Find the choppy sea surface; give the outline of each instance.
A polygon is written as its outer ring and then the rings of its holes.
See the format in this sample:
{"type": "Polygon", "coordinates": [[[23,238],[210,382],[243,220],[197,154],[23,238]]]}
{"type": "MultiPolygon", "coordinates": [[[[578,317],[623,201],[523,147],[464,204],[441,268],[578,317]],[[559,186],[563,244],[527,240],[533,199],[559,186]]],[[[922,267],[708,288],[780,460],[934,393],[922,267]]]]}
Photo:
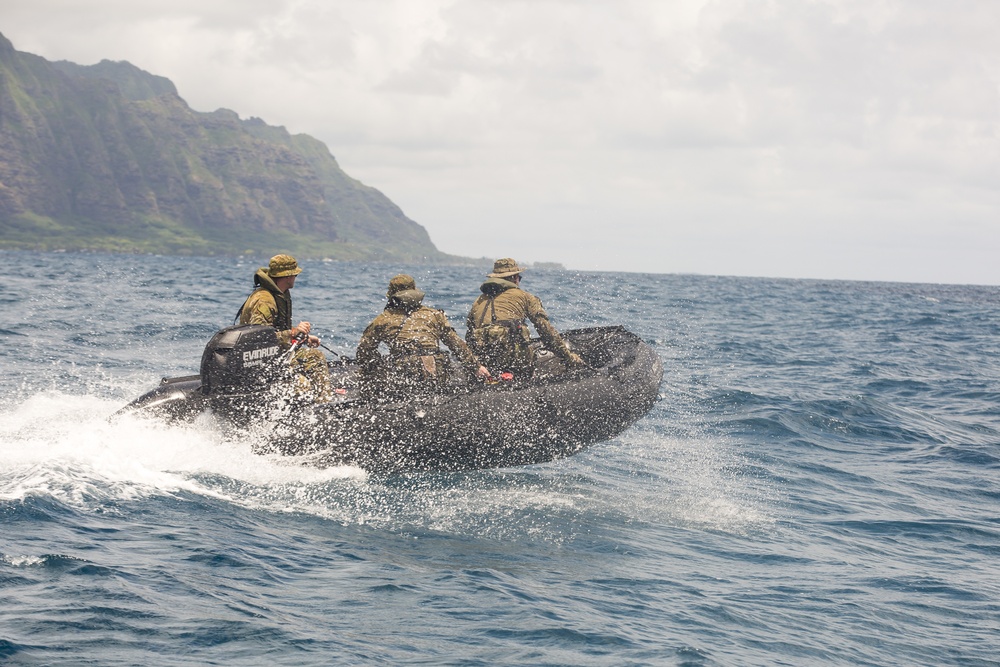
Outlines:
{"type": "MultiPolygon", "coordinates": [[[[6,272],[0,340],[0,663],[16,665],[1000,665],[1000,288],[531,270],[522,285],[540,296],[558,329],[622,323],[654,345],[666,365],[660,400],[646,417],[623,435],[568,459],[524,468],[375,478],[353,468],[316,469],[252,454],[249,444],[208,419],[173,427],[136,417],[110,424],[108,415],[167,376],[194,374],[204,345],[215,330],[231,323],[263,258],[245,260],[80,254],[0,253],[6,272]]],[[[308,262],[293,292],[296,317],[309,319],[331,349],[350,356],[364,326],[381,308],[386,282],[398,270],[408,270],[459,331],[482,276],[481,269],[308,262]]]]}

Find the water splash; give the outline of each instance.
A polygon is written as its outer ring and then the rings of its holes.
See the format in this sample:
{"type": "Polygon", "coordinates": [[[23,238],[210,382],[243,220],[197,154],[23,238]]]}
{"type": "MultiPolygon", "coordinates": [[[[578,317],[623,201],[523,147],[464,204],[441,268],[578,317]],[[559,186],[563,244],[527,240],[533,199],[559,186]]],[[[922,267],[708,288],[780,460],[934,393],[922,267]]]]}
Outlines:
{"type": "Polygon", "coordinates": [[[51,390],[33,396],[4,413],[0,428],[0,464],[8,471],[0,488],[0,499],[15,500],[31,495],[49,496],[77,507],[110,500],[130,500],[155,494],[175,494],[183,491],[226,499],[225,490],[203,482],[200,478],[222,477],[260,486],[322,483],[334,479],[363,476],[357,469],[343,468],[321,469],[292,465],[287,461],[253,455],[251,439],[235,439],[207,415],[188,425],[167,425],[160,421],[127,415],[110,422],[107,417],[120,406],[110,401],[92,396],[75,396],[51,390]]]}

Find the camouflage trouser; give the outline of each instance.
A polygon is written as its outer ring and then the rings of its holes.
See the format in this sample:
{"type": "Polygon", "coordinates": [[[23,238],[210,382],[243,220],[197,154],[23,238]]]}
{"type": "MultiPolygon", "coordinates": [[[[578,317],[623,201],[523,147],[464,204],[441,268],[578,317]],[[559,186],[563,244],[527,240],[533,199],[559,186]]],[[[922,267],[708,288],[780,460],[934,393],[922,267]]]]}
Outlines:
{"type": "Polygon", "coordinates": [[[323,353],[315,348],[301,348],[294,352],[291,362],[292,369],[296,376],[296,393],[305,396],[311,396],[315,401],[324,402],[332,399],[333,393],[327,361],[323,353]]]}

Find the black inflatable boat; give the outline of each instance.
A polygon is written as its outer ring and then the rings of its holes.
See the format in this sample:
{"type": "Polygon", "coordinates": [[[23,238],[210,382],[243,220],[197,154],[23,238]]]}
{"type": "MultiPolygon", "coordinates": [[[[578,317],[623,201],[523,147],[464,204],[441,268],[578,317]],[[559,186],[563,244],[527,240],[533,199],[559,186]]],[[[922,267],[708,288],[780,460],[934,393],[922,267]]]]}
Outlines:
{"type": "Polygon", "coordinates": [[[299,456],[315,466],[352,465],[374,472],[428,470],[443,471],[515,466],[545,462],[577,453],[588,445],[614,438],[647,413],[657,399],[663,372],[661,360],[649,345],[621,326],[569,330],[562,335],[590,368],[570,372],[535,340],[537,362],[531,379],[484,383],[468,379],[457,364],[448,370],[449,383],[440,394],[408,397],[395,402],[363,400],[358,393],[358,367],[347,357],[330,361],[330,372],[337,398],[328,404],[292,399],[287,359],[271,327],[246,325],[226,328],[215,334],[204,350],[199,375],[163,379],[160,385],[115,413],[140,412],[175,420],[189,420],[208,410],[238,428],[251,432],[259,452],[299,456]]]}

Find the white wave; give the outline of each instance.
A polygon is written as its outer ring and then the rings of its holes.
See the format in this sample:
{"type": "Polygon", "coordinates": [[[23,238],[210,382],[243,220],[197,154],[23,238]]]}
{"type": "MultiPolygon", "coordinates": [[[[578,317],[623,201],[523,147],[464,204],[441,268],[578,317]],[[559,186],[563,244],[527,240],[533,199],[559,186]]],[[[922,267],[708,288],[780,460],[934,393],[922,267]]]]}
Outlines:
{"type": "Polygon", "coordinates": [[[296,465],[284,459],[254,455],[250,438],[239,440],[225,434],[209,416],[188,425],[168,425],[156,420],[127,416],[111,421],[106,418],[120,406],[107,400],[90,396],[74,396],[52,391],[34,395],[0,416],[0,498],[13,501],[32,495],[50,496],[78,506],[106,499],[125,500],[157,493],[171,494],[186,491],[233,500],[222,490],[198,478],[219,476],[257,486],[308,485],[364,474],[353,468],[321,469],[296,465]]]}
{"type": "Polygon", "coordinates": [[[33,567],[44,564],[46,560],[44,557],[21,555],[17,556],[7,555],[0,555],[0,563],[3,563],[13,567],[33,567]]]}

